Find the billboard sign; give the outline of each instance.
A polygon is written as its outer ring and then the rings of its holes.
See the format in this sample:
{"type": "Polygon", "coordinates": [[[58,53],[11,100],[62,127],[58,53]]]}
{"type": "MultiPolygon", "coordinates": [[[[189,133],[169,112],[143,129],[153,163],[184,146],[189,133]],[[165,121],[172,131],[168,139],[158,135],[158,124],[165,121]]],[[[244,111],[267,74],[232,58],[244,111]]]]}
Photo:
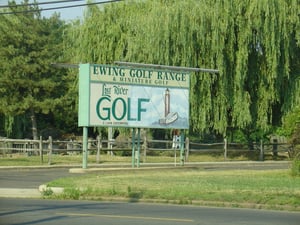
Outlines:
{"type": "Polygon", "coordinates": [[[134,68],[110,65],[88,64],[80,64],[79,81],[79,126],[135,127],[144,128],[164,128],[189,129],[189,91],[190,77],[189,73],[183,72],[161,70],[157,70],[146,68],[134,68]]]}

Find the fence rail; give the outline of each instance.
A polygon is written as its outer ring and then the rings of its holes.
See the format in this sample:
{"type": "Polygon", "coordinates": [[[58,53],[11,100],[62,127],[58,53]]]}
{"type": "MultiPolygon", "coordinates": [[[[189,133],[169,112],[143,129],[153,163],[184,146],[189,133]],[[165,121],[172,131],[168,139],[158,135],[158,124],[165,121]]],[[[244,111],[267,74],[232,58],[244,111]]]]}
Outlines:
{"type": "MultiPolygon", "coordinates": [[[[44,160],[44,155],[48,155],[48,164],[52,164],[52,154],[82,154],[82,140],[74,140],[66,141],[52,140],[52,136],[47,139],[49,140],[42,140],[42,137],[38,140],[20,139],[14,139],[0,138],[0,154],[5,158],[7,154],[22,153],[29,155],[39,155],[42,163],[44,160]]],[[[258,143],[251,143],[252,148],[251,150],[247,144],[239,143],[228,143],[225,138],[223,142],[217,143],[212,143],[208,144],[196,142],[191,142],[187,137],[184,142],[185,161],[189,161],[189,156],[193,154],[210,153],[217,153],[224,154],[224,160],[227,160],[228,153],[233,152],[239,153],[246,152],[254,152],[258,154],[258,160],[263,161],[266,153],[270,153],[276,156],[280,153],[286,153],[289,157],[293,149],[288,143],[263,143],[262,141],[258,143]]],[[[98,137],[95,139],[88,139],[88,150],[96,155],[96,162],[100,163],[100,154],[106,153],[111,154],[118,151],[131,151],[132,147],[131,139],[127,141],[105,140],[98,137]]],[[[141,140],[141,149],[144,160],[149,153],[160,151],[173,151],[175,158],[181,142],[169,140],[150,140],[145,138],[141,140]]]]}

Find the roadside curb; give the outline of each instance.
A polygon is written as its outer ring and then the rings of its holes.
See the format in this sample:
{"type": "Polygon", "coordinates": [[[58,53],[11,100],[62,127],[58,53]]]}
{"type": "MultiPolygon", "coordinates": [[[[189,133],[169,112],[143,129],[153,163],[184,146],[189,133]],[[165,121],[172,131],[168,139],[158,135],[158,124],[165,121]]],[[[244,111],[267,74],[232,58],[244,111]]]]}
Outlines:
{"type": "Polygon", "coordinates": [[[36,188],[0,188],[0,197],[9,198],[39,198],[42,196],[40,191],[36,188]]]}
{"type": "Polygon", "coordinates": [[[266,169],[275,167],[283,169],[289,169],[290,161],[262,161],[264,162],[256,161],[249,161],[237,162],[227,161],[225,162],[207,162],[187,163],[186,162],[184,166],[171,164],[144,163],[139,167],[130,167],[130,165],[124,166],[120,166],[111,167],[107,166],[99,167],[101,166],[96,167],[82,168],[70,168],[69,171],[71,173],[78,173],[80,174],[97,172],[104,171],[132,170],[137,170],[160,169],[181,169],[195,167],[204,169],[215,169],[219,168],[228,169],[253,169],[262,168],[266,169]]]}
{"type": "Polygon", "coordinates": [[[178,162],[177,164],[171,163],[141,163],[139,167],[131,167],[131,163],[125,163],[117,164],[119,163],[111,164],[89,164],[87,169],[82,169],[82,165],[78,164],[48,165],[26,166],[0,166],[0,170],[3,169],[43,169],[62,168],[71,169],[69,170],[75,172],[77,171],[82,173],[87,172],[93,172],[101,170],[109,170],[132,169],[145,169],[150,167],[153,169],[158,168],[156,169],[167,168],[182,168],[194,166],[195,167],[210,168],[217,167],[222,168],[237,167],[241,168],[256,167],[270,167],[274,165],[288,168],[291,161],[223,161],[219,162],[185,162],[184,166],[181,166],[178,162]]]}
{"type": "Polygon", "coordinates": [[[38,189],[41,194],[42,194],[49,191],[50,192],[54,193],[55,194],[60,194],[64,192],[64,188],[60,187],[48,187],[47,185],[43,184],[41,185],[40,185],[38,189]]]}

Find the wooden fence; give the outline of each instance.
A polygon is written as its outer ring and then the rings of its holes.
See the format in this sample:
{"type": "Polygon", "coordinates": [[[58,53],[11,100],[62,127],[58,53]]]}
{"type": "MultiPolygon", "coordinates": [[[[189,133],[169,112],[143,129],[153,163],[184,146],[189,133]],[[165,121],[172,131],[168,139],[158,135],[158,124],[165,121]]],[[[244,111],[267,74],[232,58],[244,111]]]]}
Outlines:
{"type": "MultiPolygon", "coordinates": [[[[47,155],[48,160],[48,164],[52,164],[52,154],[82,154],[82,140],[74,140],[66,141],[54,140],[50,136],[47,140],[38,139],[40,140],[18,139],[14,139],[0,138],[0,154],[5,158],[7,154],[22,153],[29,155],[39,155],[42,163],[44,162],[44,156],[47,155]]],[[[266,154],[272,154],[276,156],[280,153],[286,153],[289,157],[292,150],[293,150],[289,144],[283,143],[263,143],[262,141],[259,143],[252,143],[252,149],[249,149],[248,145],[240,143],[228,143],[225,138],[223,142],[207,144],[208,143],[191,142],[187,137],[184,143],[185,161],[189,161],[190,155],[203,153],[210,154],[224,154],[224,160],[227,160],[230,153],[241,154],[247,152],[257,153],[255,154],[258,155],[257,160],[263,161],[266,154]]],[[[101,154],[114,154],[114,152],[121,151],[125,152],[129,155],[131,155],[132,144],[130,140],[126,141],[104,140],[99,137],[96,139],[88,139],[88,151],[96,156],[96,162],[99,163],[101,154]]],[[[146,139],[141,140],[141,151],[142,161],[145,162],[147,155],[150,155],[157,151],[161,152],[166,151],[174,152],[175,161],[179,150],[180,143],[178,141],[168,140],[151,140],[144,138],[146,139]]]]}

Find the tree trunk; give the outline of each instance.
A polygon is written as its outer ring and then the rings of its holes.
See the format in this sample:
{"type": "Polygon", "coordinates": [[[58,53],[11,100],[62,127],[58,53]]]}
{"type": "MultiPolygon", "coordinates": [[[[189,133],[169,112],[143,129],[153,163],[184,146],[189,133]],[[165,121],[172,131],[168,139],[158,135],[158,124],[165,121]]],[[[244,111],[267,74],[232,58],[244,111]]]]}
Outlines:
{"type": "Polygon", "coordinates": [[[33,108],[31,108],[31,116],[32,128],[32,132],[33,140],[38,140],[37,124],[35,113],[33,108]]]}

